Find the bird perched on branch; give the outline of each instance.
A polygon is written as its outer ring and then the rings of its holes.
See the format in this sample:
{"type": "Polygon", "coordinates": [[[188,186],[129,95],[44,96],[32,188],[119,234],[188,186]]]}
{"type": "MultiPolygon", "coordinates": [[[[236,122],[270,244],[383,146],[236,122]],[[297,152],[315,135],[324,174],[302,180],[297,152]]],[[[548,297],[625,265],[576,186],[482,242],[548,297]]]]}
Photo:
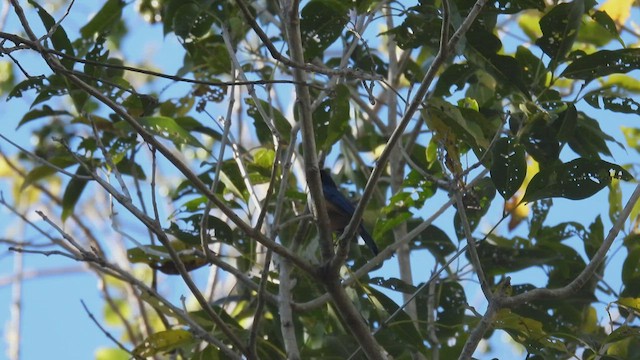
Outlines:
{"type": "MultiPolygon", "coordinates": [[[[330,222],[331,230],[335,232],[342,233],[350,221],[355,211],[355,207],[340,191],[327,170],[323,169],[320,172],[324,196],[326,203],[328,215],[330,222]]],[[[372,237],[366,230],[361,223],[359,226],[359,234],[375,256],[379,251],[372,237]]]]}

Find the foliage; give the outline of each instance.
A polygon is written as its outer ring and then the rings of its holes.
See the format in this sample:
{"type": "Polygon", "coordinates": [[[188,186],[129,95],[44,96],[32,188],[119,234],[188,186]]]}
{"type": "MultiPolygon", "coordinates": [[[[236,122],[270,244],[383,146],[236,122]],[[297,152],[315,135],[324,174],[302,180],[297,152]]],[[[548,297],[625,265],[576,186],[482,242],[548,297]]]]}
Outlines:
{"type": "MultiPolygon", "coordinates": [[[[532,358],[631,358],[640,344],[636,318],[640,296],[638,210],[622,207],[621,182],[633,181],[637,164],[613,158],[612,147],[626,147],[600,125],[619,114],[640,115],[640,42],[622,12],[611,15],[594,2],[582,0],[560,3],[537,1],[419,1],[415,3],[369,0],[264,1],[172,0],[105,1],[79,29],[80,4],[62,1],[57,9],[34,0],[9,2],[17,27],[13,33],[1,32],[0,93],[11,103],[28,102],[14,132],[28,132],[36,142],[14,154],[2,148],[3,175],[14,188],[12,199],[1,203],[15,212],[54,206],[39,225],[47,239],[53,253],[15,239],[14,253],[59,254],[87,264],[111,293],[104,319],[123,331],[113,349],[100,351],[98,358],[294,358],[412,358],[418,353],[429,359],[470,358],[496,328],[505,331],[532,358]],[[333,168],[334,179],[358,204],[351,226],[341,235],[329,232],[318,169],[333,168]],[[139,29],[160,26],[163,33],[147,42],[178,40],[180,65],[171,71],[132,56],[124,45],[139,29]],[[558,197],[577,205],[607,188],[610,203],[598,206],[613,224],[607,232],[601,215],[583,224],[578,216],[561,223],[550,216],[558,197]],[[625,232],[621,289],[612,288],[606,275],[612,242],[620,231],[625,232]],[[353,240],[361,219],[383,251],[376,257],[353,240]],[[190,293],[186,308],[160,285],[162,281],[184,283],[190,293]],[[542,286],[510,281],[517,272],[543,270],[542,286]],[[607,302],[621,317],[611,318],[596,305],[607,302]],[[474,309],[477,292],[483,291],[483,314],[474,309]],[[385,272],[397,261],[401,266],[399,279],[385,272]],[[455,216],[444,219],[441,212],[453,205],[455,216]],[[130,235],[121,224],[145,229],[130,235]],[[419,261],[422,273],[412,273],[411,261],[419,261]],[[113,238],[122,239],[128,248],[119,249],[113,238]],[[517,47],[504,33],[520,38],[517,47]],[[526,218],[526,229],[514,230],[526,218]],[[509,229],[499,226],[510,217],[509,229]]],[[[628,152],[640,151],[640,130],[625,128],[628,152]]],[[[6,126],[0,135],[7,145],[21,143],[6,126]]]]}

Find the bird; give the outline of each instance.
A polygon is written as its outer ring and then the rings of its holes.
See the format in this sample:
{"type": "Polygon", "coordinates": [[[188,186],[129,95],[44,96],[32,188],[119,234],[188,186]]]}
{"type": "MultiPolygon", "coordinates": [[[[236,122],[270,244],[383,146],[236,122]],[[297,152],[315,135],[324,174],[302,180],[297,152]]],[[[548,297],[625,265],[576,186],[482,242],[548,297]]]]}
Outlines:
{"type": "MultiPolygon", "coordinates": [[[[355,207],[339,190],[336,184],[332,178],[328,170],[322,169],[320,172],[323,191],[327,209],[331,229],[333,232],[342,233],[350,221],[355,211],[355,207]]],[[[377,255],[379,251],[376,244],[371,236],[361,223],[359,226],[359,234],[373,254],[377,255]]]]}

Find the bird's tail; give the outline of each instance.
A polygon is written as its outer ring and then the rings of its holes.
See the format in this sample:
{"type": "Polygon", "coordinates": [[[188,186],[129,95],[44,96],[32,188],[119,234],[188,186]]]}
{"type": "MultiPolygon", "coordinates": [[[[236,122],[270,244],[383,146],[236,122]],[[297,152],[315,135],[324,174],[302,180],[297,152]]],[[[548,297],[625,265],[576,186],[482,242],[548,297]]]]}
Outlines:
{"type": "Polygon", "coordinates": [[[372,252],[376,256],[379,252],[378,248],[374,240],[371,236],[361,224],[359,228],[359,233],[361,237],[362,237],[365,243],[372,252]]]}

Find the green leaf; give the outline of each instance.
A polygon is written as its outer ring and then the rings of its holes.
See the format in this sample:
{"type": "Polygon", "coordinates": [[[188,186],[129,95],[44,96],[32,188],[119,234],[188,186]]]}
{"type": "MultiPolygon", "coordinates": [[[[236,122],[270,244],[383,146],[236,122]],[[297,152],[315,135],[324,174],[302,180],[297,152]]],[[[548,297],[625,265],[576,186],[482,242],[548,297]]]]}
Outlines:
{"type": "MultiPolygon", "coordinates": [[[[57,27],[50,38],[54,48],[59,51],[71,56],[75,56],[75,52],[71,43],[64,29],[60,23],[57,27]]],[[[51,31],[56,24],[56,20],[42,7],[38,3],[33,0],[29,0],[28,2],[37,9],[38,14],[46,30],[51,31]]],[[[67,69],[73,69],[74,62],[69,59],[62,59],[61,62],[67,69]]]]}
{"type": "Polygon", "coordinates": [[[476,148],[485,149],[489,146],[489,142],[482,130],[481,125],[472,121],[470,117],[462,115],[461,109],[451,104],[440,98],[431,98],[427,108],[429,113],[426,117],[426,121],[432,131],[441,132],[444,137],[447,131],[452,131],[458,138],[463,139],[476,148]]]}
{"type": "Polygon", "coordinates": [[[557,338],[553,338],[543,330],[543,323],[537,320],[521,316],[513,312],[509,309],[501,309],[496,315],[494,323],[495,328],[504,330],[509,333],[514,340],[524,345],[528,348],[539,349],[553,349],[564,353],[568,352],[564,342],[557,338]]]}
{"type": "Polygon", "coordinates": [[[558,118],[552,123],[556,129],[556,137],[560,142],[565,142],[572,138],[576,135],[575,132],[578,120],[578,114],[575,106],[572,102],[567,104],[567,109],[558,115],[558,118]]]}
{"type": "Polygon", "coordinates": [[[468,59],[479,67],[485,70],[499,82],[499,83],[519,91],[529,97],[529,87],[525,84],[522,69],[514,57],[497,54],[503,46],[497,36],[477,26],[466,34],[467,39],[469,46],[469,50],[464,54],[468,59]]]}
{"type": "MultiPolygon", "coordinates": [[[[172,222],[169,228],[165,229],[166,232],[174,236],[180,241],[192,246],[197,246],[201,244],[201,228],[202,214],[198,213],[190,216],[178,219],[174,222],[172,222]],[[182,227],[178,225],[178,221],[184,223],[182,227]]],[[[207,230],[214,230],[209,232],[211,243],[216,241],[230,244],[233,239],[233,231],[226,222],[212,214],[207,217],[207,230]]],[[[196,201],[196,204],[186,204],[182,206],[189,208],[188,211],[202,211],[203,205],[206,201],[196,201]],[[195,205],[195,207],[190,206],[195,205]]]]}
{"type": "MultiPolygon", "coordinates": [[[[540,266],[548,263],[558,258],[558,255],[552,251],[534,248],[528,248],[521,245],[517,246],[513,240],[506,240],[505,244],[497,245],[492,244],[486,241],[481,242],[478,246],[478,254],[480,261],[485,266],[485,271],[488,276],[503,275],[508,273],[515,272],[535,266],[540,266]]],[[[492,241],[496,240],[497,236],[491,236],[492,241]]]]}
{"type": "Polygon", "coordinates": [[[608,214],[611,222],[614,223],[618,220],[623,208],[622,203],[622,193],[619,181],[613,181],[609,186],[609,197],[608,195],[609,210],[608,214]]]}
{"type": "MultiPolygon", "coordinates": [[[[401,311],[393,321],[383,328],[376,337],[385,350],[389,352],[394,358],[398,358],[407,348],[421,353],[425,351],[424,346],[420,340],[421,336],[406,313],[401,311]]],[[[370,318],[372,320],[382,321],[388,317],[388,315],[396,312],[398,308],[398,304],[387,295],[372,286],[367,286],[363,288],[363,296],[367,297],[371,303],[372,307],[370,318]]],[[[344,355],[332,358],[345,358],[348,357],[344,355]]],[[[354,350],[349,350],[346,354],[350,353],[354,350]]],[[[325,355],[323,358],[329,358],[325,355]]]]}
{"type": "Polygon", "coordinates": [[[184,346],[189,345],[197,341],[189,331],[180,329],[173,329],[158,332],[150,335],[139,345],[133,350],[134,354],[141,357],[150,357],[166,353],[184,346]]]}
{"type": "MultiPolygon", "coordinates": [[[[603,342],[603,344],[610,344],[614,343],[630,338],[636,339],[640,338],[640,329],[632,327],[626,325],[622,325],[610,333],[603,342]]],[[[637,299],[626,298],[622,298],[616,303],[626,306],[633,305],[635,306],[629,306],[638,311],[637,304],[638,306],[637,299]]]]}
{"type": "Polygon", "coordinates": [[[223,74],[228,74],[231,70],[231,61],[229,56],[222,56],[219,54],[226,54],[227,50],[221,37],[216,35],[212,35],[186,42],[183,45],[188,52],[188,56],[185,61],[185,66],[181,71],[186,72],[196,70],[197,75],[203,79],[217,80],[212,75],[223,74]]]}
{"type": "Polygon", "coordinates": [[[621,113],[636,114],[640,114],[640,103],[632,98],[624,96],[621,92],[617,92],[610,88],[601,88],[587,93],[584,98],[587,103],[593,107],[599,109],[603,109],[621,113]]]}
{"type": "MultiPolygon", "coordinates": [[[[150,267],[168,275],[175,275],[179,274],[177,267],[171,258],[165,247],[160,245],[145,245],[140,247],[132,248],[127,250],[127,258],[132,263],[142,263],[146,264],[150,267]]],[[[208,264],[207,260],[194,254],[194,252],[189,249],[187,244],[179,241],[172,241],[171,245],[178,255],[187,271],[195,270],[208,264]],[[180,252],[185,249],[190,251],[180,252]]]]}
{"type": "Polygon", "coordinates": [[[553,69],[565,59],[566,54],[570,51],[578,32],[585,9],[584,0],[575,0],[570,3],[562,3],[552,7],[550,11],[541,18],[539,23],[543,36],[536,40],[536,44],[551,58],[550,68],[553,69]]]}
{"type": "Polygon", "coordinates": [[[256,103],[251,99],[245,99],[245,102],[248,106],[246,111],[248,115],[254,119],[254,123],[256,134],[261,143],[272,143],[273,141],[272,133],[267,123],[275,125],[275,127],[278,132],[286,142],[289,142],[291,131],[291,125],[285,116],[277,109],[273,107],[270,103],[263,100],[258,101],[266,113],[270,118],[265,120],[258,110],[256,103]]]}
{"type": "Polygon", "coordinates": [[[310,60],[322,55],[324,51],[334,42],[338,39],[348,21],[347,13],[348,9],[345,2],[334,0],[313,0],[308,2],[301,12],[300,29],[304,50],[304,56],[306,60],[310,60]]]}
{"type": "MultiPolygon", "coordinates": [[[[422,5],[421,11],[412,11],[407,14],[402,24],[379,35],[385,35],[389,34],[394,35],[395,40],[400,48],[404,50],[409,49],[414,49],[425,45],[425,50],[430,49],[438,50],[439,40],[441,29],[441,20],[438,15],[438,10],[435,6],[429,5],[422,5]]],[[[416,6],[410,10],[418,10],[416,6]]]]}
{"type": "Polygon", "coordinates": [[[72,116],[69,112],[65,110],[53,110],[49,105],[45,105],[40,109],[34,109],[26,113],[22,118],[17,127],[18,129],[23,125],[29,122],[43,117],[63,115],[67,115],[72,116]]]}
{"type": "Polygon", "coordinates": [[[128,175],[143,181],[147,179],[144,171],[142,167],[138,164],[132,161],[128,157],[124,157],[116,163],[116,167],[120,173],[124,175],[128,175]]]}
{"type": "Polygon", "coordinates": [[[562,197],[574,200],[578,200],[587,198],[593,195],[611,183],[613,178],[621,179],[626,181],[630,181],[634,178],[624,169],[621,166],[597,159],[578,158],[569,162],[550,166],[543,169],[537,174],[532,179],[523,198],[522,202],[530,202],[544,198],[555,197],[562,197]]]}
{"type": "MultiPolygon", "coordinates": [[[[606,21],[605,18],[609,16],[603,12],[599,11],[591,15],[591,18],[583,18],[583,22],[577,37],[577,41],[582,43],[594,45],[601,48],[617,37],[619,41],[621,40],[616,32],[612,33],[600,23],[596,21],[596,17],[602,21],[606,21]],[[596,13],[605,14],[603,16],[596,13]]],[[[615,24],[609,17],[609,19],[614,26],[615,30],[615,24]]],[[[624,47],[623,42],[622,45],[624,47]]]]}
{"type": "Polygon", "coordinates": [[[614,20],[609,16],[607,12],[598,10],[591,14],[591,18],[609,33],[612,37],[617,39],[621,46],[625,47],[624,43],[619,35],[618,29],[616,25],[614,20]]]}
{"type": "MultiPolygon", "coordinates": [[[[572,137],[568,140],[568,144],[572,150],[582,157],[593,158],[599,158],[599,153],[611,157],[611,153],[607,145],[606,141],[615,141],[615,139],[602,131],[598,122],[598,121],[589,117],[584,112],[578,112],[578,120],[572,137]]],[[[622,144],[618,143],[621,148],[625,148],[622,144]]]]}
{"type": "Polygon", "coordinates": [[[374,285],[384,288],[397,292],[400,292],[406,294],[411,294],[416,291],[416,287],[403,281],[403,280],[393,277],[386,278],[378,277],[373,277],[368,283],[374,285]]]}
{"type": "Polygon", "coordinates": [[[560,144],[556,136],[556,129],[549,122],[549,115],[543,112],[533,114],[530,118],[529,122],[521,132],[520,137],[520,141],[524,146],[528,154],[541,164],[549,164],[558,159],[560,152],[560,144]]]}
{"type": "Polygon", "coordinates": [[[451,87],[455,86],[454,92],[457,91],[462,90],[464,87],[470,80],[477,70],[476,66],[466,63],[464,64],[453,64],[445,68],[444,72],[438,78],[434,91],[434,97],[447,97],[452,95],[451,87]]]}
{"type": "Polygon", "coordinates": [[[572,79],[578,79],[585,80],[587,83],[597,78],[613,74],[620,73],[624,74],[634,70],[640,69],[640,48],[627,48],[629,49],[607,50],[602,50],[589,55],[582,56],[571,63],[563,72],[561,76],[572,79]]]}
{"type": "Polygon", "coordinates": [[[621,129],[624,135],[627,145],[628,146],[634,149],[635,151],[640,152],[640,129],[634,127],[630,127],[622,126],[621,129]]]}
{"type": "Polygon", "coordinates": [[[636,312],[640,312],[640,299],[636,298],[622,297],[616,301],[614,302],[623,307],[624,307],[632,309],[636,312]]]}
{"type": "Polygon", "coordinates": [[[504,199],[508,199],[512,197],[522,184],[526,176],[527,167],[525,151],[523,146],[517,143],[513,139],[507,138],[501,138],[495,143],[492,153],[492,163],[490,171],[492,180],[497,190],[504,199]]]}
{"type": "Polygon", "coordinates": [[[257,166],[262,168],[271,170],[275,161],[275,152],[271,149],[263,148],[259,148],[252,151],[253,155],[253,164],[257,166]]]}
{"type": "Polygon", "coordinates": [[[54,97],[65,95],[69,93],[69,87],[67,82],[65,78],[56,74],[53,74],[46,78],[47,82],[42,84],[44,85],[37,88],[37,94],[30,107],[32,107],[38,104],[46,101],[54,97]]]}
{"type": "Polygon", "coordinates": [[[491,11],[495,9],[496,10],[503,14],[514,14],[521,11],[531,9],[536,9],[540,11],[544,11],[545,5],[544,0],[521,0],[517,1],[507,0],[498,0],[492,3],[488,3],[486,10],[491,11]]]}
{"type": "MultiPolygon", "coordinates": [[[[411,241],[410,246],[413,249],[428,249],[429,251],[439,262],[444,264],[446,261],[446,257],[451,254],[456,250],[456,246],[446,233],[438,227],[434,225],[430,225],[420,233],[415,239],[411,241]]],[[[416,220],[411,220],[410,224],[415,223],[416,226],[419,222],[416,220]]]]}
{"type": "MultiPolygon", "coordinates": [[[[42,165],[34,168],[28,172],[24,179],[21,189],[23,190],[27,187],[36,182],[48,176],[55,174],[57,171],[56,169],[48,165],[42,165]]],[[[63,169],[78,163],[75,159],[67,155],[62,156],[57,156],[47,160],[52,164],[59,168],[63,169]]]]}
{"type": "MultiPolygon", "coordinates": [[[[445,339],[456,335],[459,331],[458,326],[464,322],[465,311],[467,307],[467,299],[463,287],[457,282],[442,281],[438,285],[435,293],[438,294],[435,300],[437,304],[436,333],[439,339],[445,339]]],[[[424,316],[424,321],[428,318],[424,316]]]]}
{"type": "Polygon", "coordinates": [[[123,321],[125,319],[127,319],[133,316],[131,306],[129,302],[124,299],[120,299],[116,298],[108,302],[109,303],[105,302],[103,306],[103,318],[106,324],[113,327],[120,326],[124,326],[123,321]]]}
{"type": "MultiPolygon", "coordinates": [[[[177,146],[188,145],[205,149],[207,149],[200,141],[178,124],[173,118],[161,116],[150,116],[137,119],[138,124],[153,135],[165,138],[171,140],[177,146]]],[[[116,127],[126,131],[132,132],[133,130],[130,125],[123,121],[116,124],[116,127]]]]}
{"type": "Polygon", "coordinates": [[[7,101],[13,98],[18,98],[22,97],[24,91],[31,90],[33,89],[39,92],[44,86],[44,82],[45,76],[35,76],[25,80],[14,86],[10,92],[7,97],[7,101]]]}
{"type": "Polygon", "coordinates": [[[91,19],[87,24],[80,29],[81,36],[85,39],[90,39],[96,34],[105,34],[122,18],[122,10],[126,4],[124,0],[107,0],[103,6],[91,19]]]}
{"type": "Polygon", "coordinates": [[[539,57],[533,54],[530,49],[524,46],[518,46],[515,56],[520,68],[522,69],[522,77],[524,82],[529,85],[531,92],[537,93],[546,87],[546,84],[548,72],[544,64],[539,57]]]}
{"type": "Polygon", "coordinates": [[[198,37],[204,36],[210,28],[213,21],[213,18],[207,14],[205,9],[197,3],[193,2],[185,2],[182,6],[178,7],[173,18],[173,29],[176,35],[183,38],[198,37]]]}
{"type": "Polygon", "coordinates": [[[132,357],[129,353],[122,349],[118,348],[100,348],[95,350],[95,360],[128,360],[132,357]]]}
{"type": "Polygon", "coordinates": [[[588,234],[584,240],[585,251],[590,260],[592,259],[595,253],[599,248],[602,244],[604,240],[604,226],[601,217],[597,216],[593,223],[590,225],[588,234]]]}
{"type": "Polygon", "coordinates": [[[350,112],[349,99],[349,91],[347,87],[343,85],[337,85],[335,92],[332,96],[325,99],[313,112],[313,120],[315,128],[316,142],[319,149],[329,150],[345,133],[349,127],[350,112]]]}
{"type": "MultiPolygon", "coordinates": [[[[76,178],[72,178],[68,183],[62,198],[62,211],[61,218],[64,222],[74,211],[75,205],[76,205],[82,193],[88,182],[87,180],[76,178]]],[[[89,176],[90,174],[85,168],[84,166],[79,166],[76,172],[76,175],[81,176],[89,176]]]]}
{"type": "Polygon", "coordinates": [[[532,214],[530,225],[529,238],[537,238],[539,233],[543,227],[543,225],[553,204],[553,199],[542,199],[534,202],[531,208],[532,214]]]}
{"type": "MultiPolygon", "coordinates": [[[[463,205],[472,232],[477,228],[482,218],[487,212],[489,210],[491,201],[494,199],[496,193],[496,189],[490,178],[486,177],[479,181],[469,190],[463,195],[463,205]]],[[[453,219],[454,226],[458,239],[462,239],[466,237],[463,228],[460,216],[461,209],[457,208],[453,219]]]]}
{"type": "Polygon", "coordinates": [[[603,88],[612,88],[614,87],[626,92],[635,93],[640,93],[640,79],[636,78],[637,77],[621,74],[613,74],[604,79],[603,80],[603,88]]]}

